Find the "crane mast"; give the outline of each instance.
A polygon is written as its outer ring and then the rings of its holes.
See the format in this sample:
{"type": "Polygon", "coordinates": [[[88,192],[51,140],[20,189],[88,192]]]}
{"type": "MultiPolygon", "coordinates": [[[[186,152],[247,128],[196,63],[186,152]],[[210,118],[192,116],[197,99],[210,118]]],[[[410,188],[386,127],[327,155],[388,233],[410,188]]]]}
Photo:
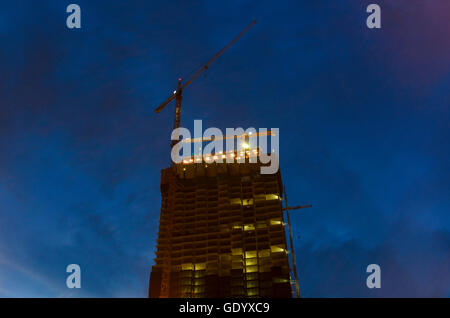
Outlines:
{"type": "MultiPolygon", "coordinates": [[[[181,115],[182,94],[181,82],[181,78],[178,79],[178,84],[177,89],[175,92],[175,100],[176,98],[175,105],[174,123],[173,128],[174,130],[180,127],[181,115]]],[[[173,140],[171,145],[173,148],[173,146],[176,142],[176,140],[173,140]]]]}

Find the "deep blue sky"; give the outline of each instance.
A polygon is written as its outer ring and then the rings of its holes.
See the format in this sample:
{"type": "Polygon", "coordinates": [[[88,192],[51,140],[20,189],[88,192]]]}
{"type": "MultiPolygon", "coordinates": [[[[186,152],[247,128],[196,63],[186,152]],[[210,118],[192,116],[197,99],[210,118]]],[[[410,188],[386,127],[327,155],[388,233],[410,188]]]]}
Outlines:
{"type": "Polygon", "coordinates": [[[204,62],[253,19],[259,22],[184,93],[182,126],[191,127],[194,119],[203,119],[204,127],[280,127],[280,155],[282,172],[291,205],[312,203],[313,208],[292,214],[302,296],[450,296],[450,225],[449,208],[450,4],[449,0],[343,1],[331,0],[295,1],[76,1],[82,8],[82,30],[70,30],[65,27],[67,1],[5,1],[0,8],[0,297],[117,297],[146,297],[149,272],[153,262],[160,207],[160,170],[169,165],[169,139],[173,117],[173,104],[157,116],[152,111],[175,89],[177,79],[204,62]],[[374,2],[382,6],[382,30],[369,30],[365,25],[367,4],[374,2]],[[82,289],[69,291],[65,285],[67,264],[79,263],[82,270],[82,289]],[[382,289],[369,291],[365,286],[367,264],[378,263],[382,271],[382,289]]]}

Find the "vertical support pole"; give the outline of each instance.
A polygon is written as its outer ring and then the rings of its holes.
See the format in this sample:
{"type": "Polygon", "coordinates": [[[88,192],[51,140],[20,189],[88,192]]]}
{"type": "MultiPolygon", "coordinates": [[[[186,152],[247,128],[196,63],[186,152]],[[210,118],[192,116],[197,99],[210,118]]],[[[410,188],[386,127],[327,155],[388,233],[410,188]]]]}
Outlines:
{"type": "Polygon", "coordinates": [[[287,199],[286,188],[287,187],[283,186],[284,191],[285,205],[286,212],[288,224],[291,253],[292,262],[295,281],[296,297],[300,299],[300,291],[298,278],[297,271],[293,242],[291,225],[290,220],[289,208],[287,199]]]}
{"type": "MultiPolygon", "coordinates": [[[[178,84],[176,92],[175,91],[176,97],[175,110],[174,123],[173,128],[174,130],[180,127],[181,113],[182,95],[181,82],[181,78],[178,79],[178,84]]],[[[177,140],[172,140],[171,143],[171,152],[174,145],[179,141],[177,140]]],[[[171,159],[171,163],[173,167],[175,165],[173,161],[171,159]]]]}
{"type": "Polygon", "coordinates": [[[174,125],[173,129],[179,128],[180,127],[181,113],[182,94],[181,83],[181,78],[178,79],[178,84],[176,93],[175,114],[174,125]]]}

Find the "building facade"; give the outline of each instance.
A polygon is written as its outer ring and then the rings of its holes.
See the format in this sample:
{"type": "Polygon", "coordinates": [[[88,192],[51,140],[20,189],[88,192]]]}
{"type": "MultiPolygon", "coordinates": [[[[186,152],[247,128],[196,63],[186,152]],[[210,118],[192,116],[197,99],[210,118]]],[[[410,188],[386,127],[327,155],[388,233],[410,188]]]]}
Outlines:
{"type": "Polygon", "coordinates": [[[288,258],[282,204],[282,184],[280,172],[268,175],[260,174],[260,163],[202,163],[178,164],[161,171],[161,210],[155,262],[150,275],[149,297],[214,297],[218,298],[239,297],[292,297],[289,262],[288,258]]]}

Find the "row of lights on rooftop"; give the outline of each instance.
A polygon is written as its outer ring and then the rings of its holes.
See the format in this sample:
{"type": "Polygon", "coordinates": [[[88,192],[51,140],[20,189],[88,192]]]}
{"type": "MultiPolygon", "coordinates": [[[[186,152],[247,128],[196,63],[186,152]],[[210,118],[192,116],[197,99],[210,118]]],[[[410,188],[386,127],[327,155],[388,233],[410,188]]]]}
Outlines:
{"type": "MultiPolygon", "coordinates": [[[[234,151],[230,151],[228,155],[224,154],[221,150],[217,155],[204,156],[205,161],[209,162],[217,160],[221,157],[221,159],[226,159],[227,157],[233,159],[236,157],[237,161],[238,160],[245,158],[243,157],[248,158],[248,156],[257,156],[258,154],[258,150],[254,149],[253,150],[241,151],[240,151],[238,156],[234,155],[234,151]]],[[[188,159],[184,159],[183,162],[184,164],[188,164],[196,162],[202,162],[202,157],[200,156],[195,156],[194,159],[191,157],[188,159]]]]}

